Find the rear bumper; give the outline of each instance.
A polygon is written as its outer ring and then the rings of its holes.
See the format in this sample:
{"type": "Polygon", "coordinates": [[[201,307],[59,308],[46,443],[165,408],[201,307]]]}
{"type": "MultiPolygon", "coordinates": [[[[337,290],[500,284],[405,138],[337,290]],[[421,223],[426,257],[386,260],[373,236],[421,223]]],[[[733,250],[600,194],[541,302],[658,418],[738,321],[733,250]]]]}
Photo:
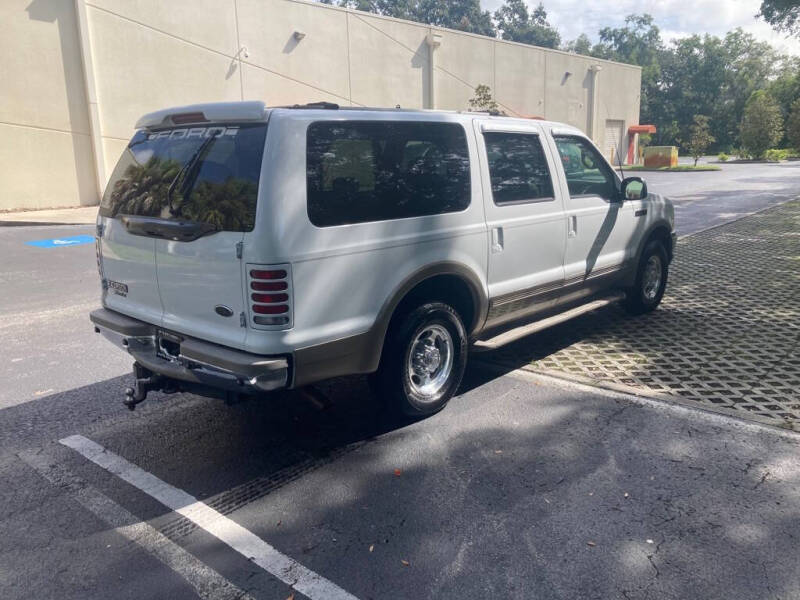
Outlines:
{"type": "Polygon", "coordinates": [[[153,325],[107,309],[98,309],[89,314],[96,331],[129,353],[144,367],[160,375],[177,380],[233,391],[269,391],[288,387],[290,383],[288,357],[262,356],[228,348],[187,336],[160,331],[153,325]],[[163,333],[167,344],[160,340],[163,333]]]}

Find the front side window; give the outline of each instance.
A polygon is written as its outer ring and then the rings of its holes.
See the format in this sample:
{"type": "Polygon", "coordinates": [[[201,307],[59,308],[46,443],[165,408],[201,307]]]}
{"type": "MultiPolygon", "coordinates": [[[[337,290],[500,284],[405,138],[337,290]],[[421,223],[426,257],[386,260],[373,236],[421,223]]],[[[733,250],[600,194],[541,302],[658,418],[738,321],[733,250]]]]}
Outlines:
{"type": "Polygon", "coordinates": [[[307,197],[309,218],[314,225],[321,227],[433,215],[464,210],[470,204],[470,168],[466,137],[463,127],[455,123],[367,121],[319,121],[309,125],[307,133],[307,197]]]}
{"type": "Polygon", "coordinates": [[[607,200],[616,199],[618,191],[616,177],[599,153],[590,143],[580,137],[566,136],[554,136],[566,177],[570,196],[598,196],[607,200]]]}
{"type": "Polygon", "coordinates": [[[495,204],[499,205],[551,200],[554,199],[552,181],[541,142],[537,134],[488,132],[484,134],[493,197],[495,204]]]}
{"type": "Polygon", "coordinates": [[[125,215],[155,217],[168,220],[205,223],[225,231],[250,231],[254,228],[258,186],[266,133],[266,124],[239,125],[179,127],[160,131],[138,131],[128,145],[113,172],[105,191],[99,211],[102,216],[113,217],[125,215]]]}

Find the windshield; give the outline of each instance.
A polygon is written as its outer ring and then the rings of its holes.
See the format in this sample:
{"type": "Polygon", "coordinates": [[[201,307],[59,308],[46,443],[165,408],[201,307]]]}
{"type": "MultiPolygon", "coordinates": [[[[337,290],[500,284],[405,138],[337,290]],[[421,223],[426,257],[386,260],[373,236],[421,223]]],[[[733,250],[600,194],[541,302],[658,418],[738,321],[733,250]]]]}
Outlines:
{"type": "Polygon", "coordinates": [[[225,231],[250,231],[254,227],[258,185],[267,124],[200,127],[182,127],[153,132],[138,131],[123,153],[109,181],[100,208],[100,215],[107,217],[126,215],[157,217],[161,219],[204,223],[225,231]]]}

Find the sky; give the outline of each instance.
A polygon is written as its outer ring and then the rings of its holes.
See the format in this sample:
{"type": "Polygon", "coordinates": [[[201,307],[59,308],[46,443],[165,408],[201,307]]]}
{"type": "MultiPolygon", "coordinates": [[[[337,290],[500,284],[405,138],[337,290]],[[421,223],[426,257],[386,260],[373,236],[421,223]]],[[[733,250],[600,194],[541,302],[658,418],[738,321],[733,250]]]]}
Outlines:
{"type": "MultiPolygon", "coordinates": [[[[548,0],[543,1],[550,23],[558,28],[564,41],[572,40],[584,32],[595,42],[597,38],[597,31],[605,26],[622,27],[626,15],[648,13],[652,15],[660,29],[664,40],[683,37],[696,33],[701,34],[707,33],[721,37],[729,30],[740,27],[760,40],[769,42],[780,51],[800,56],[800,39],[787,37],[773,31],[771,27],[762,20],[754,17],[759,12],[760,0],[548,0]]],[[[480,0],[483,8],[494,11],[502,4],[502,0],[480,0]]],[[[525,0],[532,9],[538,4],[538,0],[525,0]]]]}

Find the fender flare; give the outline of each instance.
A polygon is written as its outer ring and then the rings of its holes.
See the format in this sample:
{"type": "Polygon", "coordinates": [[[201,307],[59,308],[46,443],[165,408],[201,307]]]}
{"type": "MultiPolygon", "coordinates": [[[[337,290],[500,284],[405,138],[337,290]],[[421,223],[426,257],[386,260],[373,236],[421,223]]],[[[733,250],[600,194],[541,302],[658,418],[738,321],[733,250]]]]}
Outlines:
{"type": "Polygon", "coordinates": [[[465,323],[466,330],[470,335],[479,329],[485,321],[488,311],[488,292],[479,275],[472,269],[462,263],[451,261],[442,261],[426,265],[408,276],[399,284],[395,288],[384,303],[379,313],[373,328],[378,330],[382,342],[392,317],[396,309],[411,290],[421,283],[435,276],[450,275],[461,279],[466,283],[471,294],[475,312],[471,323],[465,323]]]}
{"type": "Polygon", "coordinates": [[[652,238],[654,233],[659,230],[663,230],[668,241],[667,253],[671,261],[674,249],[672,246],[672,229],[669,223],[666,219],[658,219],[650,225],[642,236],[636,251],[635,255],[631,261],[628,273],[625,279],[627,285],[633,285],[642,254],[646,246],[652,238]]]}

